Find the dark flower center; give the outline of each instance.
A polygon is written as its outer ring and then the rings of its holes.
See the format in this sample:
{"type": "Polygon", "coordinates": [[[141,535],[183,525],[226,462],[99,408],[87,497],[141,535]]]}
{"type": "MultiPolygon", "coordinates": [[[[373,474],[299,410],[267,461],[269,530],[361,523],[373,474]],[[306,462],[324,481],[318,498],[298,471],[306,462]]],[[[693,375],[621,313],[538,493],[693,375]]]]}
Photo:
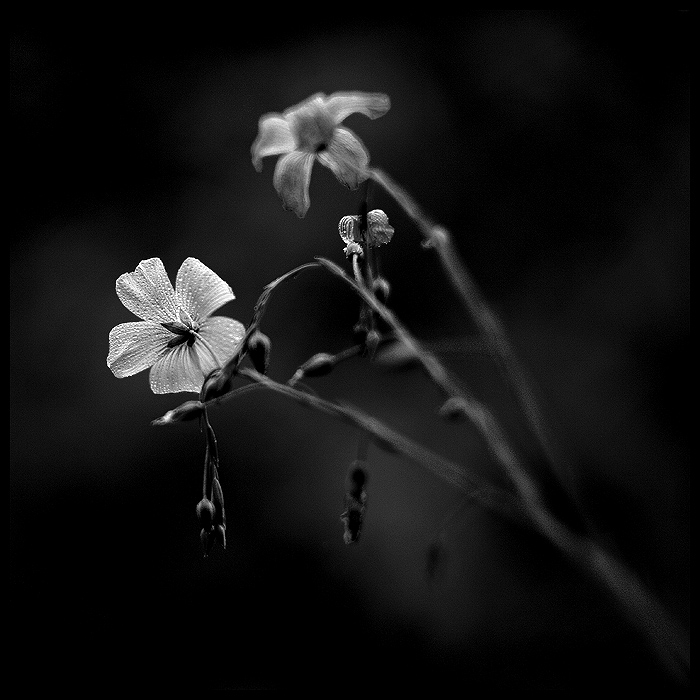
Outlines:
{"type": "Polygon", "coordinates": [[[192,325],[177,321],[179,322],[162,322],[161,325],[175,335],[170,339],[167,345],[170,348],[175,347],[186,342],[190,348],[195,342],[198,329],[193,323],[192,325]]]}

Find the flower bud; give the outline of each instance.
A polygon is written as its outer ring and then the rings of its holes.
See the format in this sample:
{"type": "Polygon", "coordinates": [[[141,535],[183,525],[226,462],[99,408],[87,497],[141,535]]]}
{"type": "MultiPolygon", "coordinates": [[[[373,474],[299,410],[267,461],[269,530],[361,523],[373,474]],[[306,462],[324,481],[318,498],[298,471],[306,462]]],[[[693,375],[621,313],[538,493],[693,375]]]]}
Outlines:
{"type": "Polygon", "coordinates": [[[381,340],[381,336],[376,330],[372,329],[366,335],[365,340],[365,344],[369,357],[373,358],[381,340]]]}
{"type": "Polygon", "coordinates": [[[367,481],[367,473],[365,467],[366,463],[362,460],[356,460],[352,462],[347,475],[347,484],[346,488],[349,495],[358,501],[362,501],[364,496],[364,487],[367,481]]]}
{"type": "Polygon", "coordinates": [[[367,480],[366,463],[362,460],[356,460],[351,463],[346,480],[345,504],[346,508],[340,518],[344,525],[344,544],[356,543],[359,539],[366,506],[367,496],[364,488],[367,480]]]}
{"type": "Polygon", "coordinates": [[[454,397],[454,396],[447,399],[439,409],[439,415],[443,418],[450,421],[456,421],[464,419],[468,414],[468,407],[466,401],[461,397],[454,397]]]}
{"type": "Polygon", "coordinates": [[[196,513],[202,527],[208,531],[210,531],[216,514],[216,509],[213,503],[208,499],[204,498],[197,504],[196,513]]]}
{"type": "Polygon", "coordinates": [[[316,377],[325,375],[332,371],[335,364],[335,360],[334,356],[327,353],[317,353],[308,360],[299,368],[303,375],[309,377],[316,377]]]}
{"type": "Polygon", "coordinates": [[[152,421],[152,425],[157,426],[168,425],[177,422],[190,420],[200,416],[204,405],[199,401],[191,400],[185,402],[174,409],[170,410],[161,417],[152,421]]]}
{"type": "Polygon", "coordinates": [[[247,344],[247,351],[252,363],[256,370],[262,374],[266,374],[269,365],[271,342],[268,336],[257,330],[255,330],[248,339],[247,344]]]}
{"type": "Polygon", "coordinates": [[[210,374],[205,381],[200,392],[200,400],[204,402],[225,395],[231,391],[233,374],[225,373],[220,369],[215,369],[210,374]]]}

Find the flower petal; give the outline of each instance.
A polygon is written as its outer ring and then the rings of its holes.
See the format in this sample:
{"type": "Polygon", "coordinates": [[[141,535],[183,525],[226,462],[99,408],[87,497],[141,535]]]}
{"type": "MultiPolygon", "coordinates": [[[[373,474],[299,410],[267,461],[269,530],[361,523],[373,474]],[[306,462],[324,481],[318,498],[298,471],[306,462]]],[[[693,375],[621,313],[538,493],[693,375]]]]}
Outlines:
{"type": "Polygon", "coordinates": [[[325,106],[338,125],[352,113],[361,113],[373,120],[387,113],[390,107],[390,100],[387,95],[380,93],[352,92],[335,92],[328,97],[325,106]]]}
{"type": "Polygon", "coordinates": [[[273,177],[273,183],[280,197],[285,208],[295,212],[300,218],[304,217],[310,205],[309,191],[309,184],[314,158],[314,154],[298,152],[293,152],[283,156],[278,160],[273,177]]]}
{"type": "Polygon", "coordinates": [[[344,127],[338,127],[326,150],[318,154],[318,158],[321,163],[332,170],[338,179],[345,185],[351,189],[355,189],[368,177],[367,168],[369,160],[369,156],[364,146],[352,131],[344,127]]]}
{"type": "Polygon", "coordinates": [[[152,321],[140,321],[121,324],[111,330],[109,336],[109,349],[107,364],[117,378],[122,378],[134,375],[150,367],[169,351],[167,343],[175,336],[159,324],[152,321]]]}
{"type": "Polygon", "coordinates": [[[133,273],[124,273],[116,281],[116,292],[123,305],[137,316],[147,321],[166,322],[177,320],[177,315],[175,293],[160,258],[152,258],[141,261],[133,273]]]}
{"type": "Polygon", "coordinates": [[[295,141],[287,121],[281,114],[271,113],[261,117],[259,121],[259,130],[256,139],[251,148],[252,163],[258,172],[262,171],[262,160],[265,156],[285,154],[295,150],[295,141]]]}
{"type": "MultiPolygon", "coordinates": [[[[202,337],[213,349],[219,361],[218,366],[222,366],[233,354],[245,334],[245,326],[237,320],[223,316],[214,316],[206,319],[200,327],[199,333],[202,337]]],[[[201,345],[200,341],[195,341],[193,348],[201,345]]],[[[216,366],[212,364],[211,369],[216,366]]],[[[208,357],[211,354],[207,352],[208,357]]]]}
{"type": "Polygon", "coordinates": [[[195,340],[191,346],[185,343],[172,348],[153,365],[150,374],[150,385],[153,392],[159,394],[185,392],[199,392],[205,379],[214,369],[223,365],[231,356],[245,334],[245,327],[239,322],[228,317],[214,316],[206,319],[202,324],[199,333],[202,337],[195,340]]]}
{"type": "Polygon", "coordinates": [[[229,285],[215,273],[196,258],[188,257],[182,264],[177,274],[175,293],[178,306],[188,312],[192,319],[200,323],[224,304],[236,298],[229,285]]]}
{"type": "MultiPolygon", "coordinates": [[[[205,371],[200,365],[200,358],[198,352],[194,350],[197,344],[196,340],[193,346],[184,343],[173,348],[164,356],[152,366],[149,377],[151,390],[156,394],[160,394],[184,392],[192,392],[199,393],[205,378],[205,371]]],[[[213,360],[209,361],[213,366],[213,360]]]]}

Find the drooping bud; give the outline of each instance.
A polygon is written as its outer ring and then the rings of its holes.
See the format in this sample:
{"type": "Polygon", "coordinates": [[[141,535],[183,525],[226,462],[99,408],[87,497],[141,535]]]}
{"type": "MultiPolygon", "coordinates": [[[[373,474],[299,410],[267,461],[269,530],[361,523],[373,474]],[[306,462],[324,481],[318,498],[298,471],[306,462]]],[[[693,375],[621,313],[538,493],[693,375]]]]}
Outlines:
{"type": "Polygon", "coordinates": [[[367,497],[365,489],[367,474],[364,467],[365,462],[361,460],[355,460],[351,465],[346,479],[345,509],[340,518],[344,525],[344,544],[358,543],[365,513],[367,497]]]}
{"type": "Polygon", "coordinates": [[[256,370],[262,374],[266,374],[269,365],[271,344],[270,337],[256,329],[251,335],[247,342],[247,349],[248,355],[256,370]]]}
{"type": "Polygon", "coordinates": [[[347,476],[347,483],[346,487],[347,493],[358,501],[362,501],[366,496],[364,493],[364,487],[367,481],[366,463],[362,460],[354,460],[351,464],[347,476]]]}
{"type": "Polygon", "coordinates": [[[211,531],[216,513],[216,509],[213,503],[209,499],[204,498],[197,504],[196,513],[203,530],[211,531]]]}

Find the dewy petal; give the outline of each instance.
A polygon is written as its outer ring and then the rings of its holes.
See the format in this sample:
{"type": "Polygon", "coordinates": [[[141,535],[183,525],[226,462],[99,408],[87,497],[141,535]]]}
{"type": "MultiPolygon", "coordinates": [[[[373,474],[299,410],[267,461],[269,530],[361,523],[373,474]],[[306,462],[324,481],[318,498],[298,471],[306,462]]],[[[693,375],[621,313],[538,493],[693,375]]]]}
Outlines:
{"type": "MultiPolygon", "coordinates": [[[[206,356],[201,352],[202,360],[211,369],[217,366],[222,366],[233,354],[245,334],[245,328],[243,324],[232,318],[221,316],[215,316],[205,319],[200,328],[199,333],[202,337],[213,350],[218,360],[217,365],[213,364],[210,353],[204,348],[206,356]]],[[[197,339],[192,348],[202,350],[202,343],[197,339]]]]}
{"type": "Polygon", "coordinates": [[[352,92],[337,92],[330,95],[327,99],[325,106],[337,124],[339,124],[352,113],[361,113],[371,119],[375,119],[384,115],[390,109],[390,99],[387,95],[380,93],[352,92]]]}
{"type": "Polygon", "coordinates": [[[153,392],[159,394],[185,392],[199,392],[205,379],[213,369],[221,366],[230,358],[245,334],[245,327],[239,322],[228,317],[214,316],[206,319],[202,324],[199,331],[201,338],[197,338],[191,346],[186,342],[168,350],[153,366],[150,373],[150,385],[153,392]]]}
{"type": "Polygon", "coordinates": [[[321,163],[332,170],[338,179],[345,185],[351,189],[355,189],[368,177],[367,168],[369,160],[369,156],[364,146],[352,131],[344,127],[338,127],[326,150],[318,154],[318,158],[321,163]]]}
{"type": "Polygon", "coordinates": [[[291,132],[289,122],[280,114],[271,113],[260,118],[258,135],[251,148],[252,163],[259,173],[262,169],[262,159],[267,156],[284,154],[289,153],[295,149],[295,140],[291,132]]]}
{"type": "MultiPolygon", "coordinates": [[[[152,366],[149,377],[151,390],[156,394],[160,394],[184,392],[199,392],[206,376],[204,370],[199,363],[199,355],[194,349],[197,342],[192,347],[184,343],[173,348],[163,357],[152,366]]],[[[213,370],[213,359],[210,363],[213,370]]]]}
{"type": "Polygon", "coordinates": [[[310,205],[309,190],[309,184],[313,163],[315,158],[314,154],[298,152],[293,152],[283,156],[278,160],[273,177],[273,184],[279,195],[285,208],[295,212],[300,218],[304,217],[310,205]]]}
{"type": "Polygon", "coordinates": [[[177,314],[175,293],[160,258],[152,258],[141,261],[133,273],[124,273],[116,281],[116,293],[126,308],[140,318],[147,321],[166,322],[177,320],[177,314]]]}
{"type": "Polygon", "coordinates": [[[159,324],[151,321],[141,321],[121,324],[113,328],[109,335],[109,349],[107,364],[117,378],[122,378],[134,375],[150,367],[169,351],[167,343],[175,336],[159,324]]]}
{"type": "Polygon", "coordinates": [[[230,286],[215,273],[196,258],[188,257],[182,264],[177,274],[175,293],[178,306],[187,311],[193,320],[200,323],[224,304],[235,298],[230,286]]]}

